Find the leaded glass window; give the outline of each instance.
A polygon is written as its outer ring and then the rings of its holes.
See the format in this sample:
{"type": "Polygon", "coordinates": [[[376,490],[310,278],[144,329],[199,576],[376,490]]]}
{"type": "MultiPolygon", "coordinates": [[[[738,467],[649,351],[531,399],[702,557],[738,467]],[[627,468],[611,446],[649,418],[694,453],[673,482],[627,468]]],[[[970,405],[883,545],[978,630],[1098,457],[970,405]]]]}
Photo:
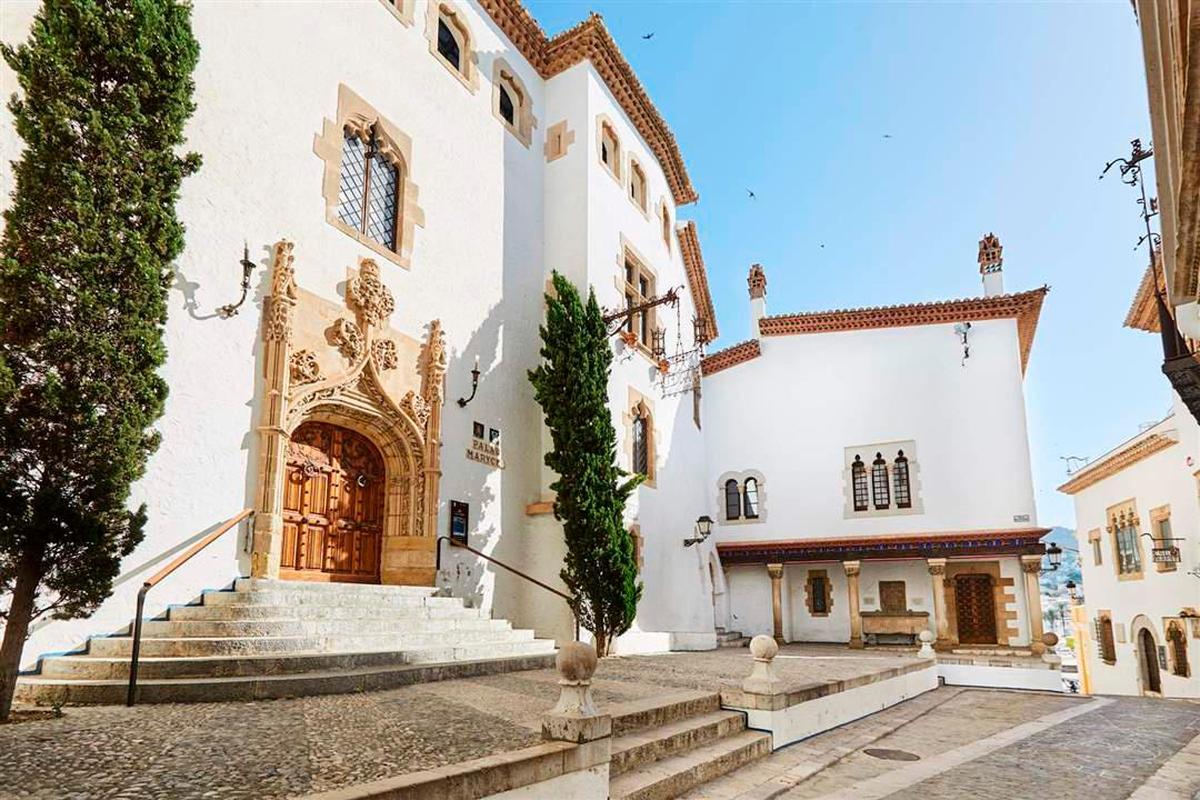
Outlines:
{"type": "Polygon", "coordinates": [[[879,452],[873,462],[871,471],[874,508],[878,510],[888,509],[890,505],[890,496],[887,463],[879,452]]]}
{"type": "Polygon", "coordinates": [[[912,508],[909,466],[909,461],[901,449],[894,462],[893,467],[894,496],[897,508],[906,509],[912,508]]]}
{"type": "Polygon", "coordinates": [[[1135,524],[1127,524],[1118,528],[1115,535],[1117,548],[1118,562],[1118,572],[1122,574],[1136,573],[1141,571],[1140,556],[1138,545],[1138,535],[1135,524]]]}
{"type": "Polygon", "coordinates": [[[869,507],[869,493],[866,467],[860,456],[856,455],[851,467],[854,507],[854,511],[867,511],[869,507]]]}
{"type": "Polygon", "coordinates": [[[337,213],[339,221],[393,251],[397,249],[397,230],[400,169],[377,150],[372,129],[371,142],[367,142],[357,133],[348,129],[344,133],[337,213]]]}
{"type": "Polygon", "coordinates": [[[823,576],[813,576],[810,580],[811,604],[811,613],[815,615],[818,614],[827,614],[829,609],[828,600],[828,579],[823,576]]]}
{"type": "Polygon", "coordinates": [[[726,480],[725,487],[724,486],[726,518],[728,520],[733,520],[740,519],[741,515],[741,498],[737,480],[733,479],[726,480]]]}
{"type": "Polygon", "coordinates": [[[438,53],[458,71],[462,73],[461,60],[461,51],[458,39],[444,18],[439,18],[438,25],[437,47],[438,53]]]}
{"type": "Polygon", "coordinates": [[[633,421],[633,472],[649,476],[649,433],[648,418],[645,413],[638,411],[633,421]]]}
{"type": "Polygon", "coordinates": [[[745,480],[744,487],[744,502],[745,516],[749,519],[753,519],[759,517],[759,497],[758,484],[756,479],[752,477],[745,480]]]}

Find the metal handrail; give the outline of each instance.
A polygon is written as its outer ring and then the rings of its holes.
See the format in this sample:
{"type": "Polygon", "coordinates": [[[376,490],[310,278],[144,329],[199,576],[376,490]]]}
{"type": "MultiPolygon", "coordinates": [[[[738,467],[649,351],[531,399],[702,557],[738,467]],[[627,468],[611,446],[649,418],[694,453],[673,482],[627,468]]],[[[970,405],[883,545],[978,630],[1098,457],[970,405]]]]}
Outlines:
{"type": "Polygon", "coordinates": [[[566,600],[574,620],[574,630],[575,640],[579,641],[580,631],[580,623],[572,605],[574,601],[573,597],[546,584],[498,560],[465,544],[454,540],[448,536],[443,535],[436,538],[436,568],[439,572],[441,568],[441,541],[448,541],[452,547],[462,548],[508,571],[529,582],[566,600]]]}
{"type": "Polygon", "coordinates": [[[149,590],[155,586],[198,553],[242,521],[253,515],[253,509],[246,508],[219,526],[145,581],[139,591],[137,597],[136,615],[134,621],[133,637],[126,705],[132,707],[135,703],[145,598],[149,590]]]}

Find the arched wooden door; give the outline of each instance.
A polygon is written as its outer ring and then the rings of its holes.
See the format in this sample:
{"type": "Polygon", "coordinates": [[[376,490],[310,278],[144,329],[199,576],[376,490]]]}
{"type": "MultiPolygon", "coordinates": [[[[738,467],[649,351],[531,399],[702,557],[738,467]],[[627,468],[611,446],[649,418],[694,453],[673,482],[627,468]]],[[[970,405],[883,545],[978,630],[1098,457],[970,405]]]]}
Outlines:
{"type": "Polygon", "coordinates": [[[1157,645],[1153,635],[1149,629],[1142,627],[1138,633],[1137,642],[1140,655],[1144,690],[1156,693],[1161,693],[1161,679],[1159,665],[1157,645]]]}
{"type": "Polygon", "coordinates": [[[384,510],[385,470],[380,452],[369,440],[354,431],[327,423],[305,422],[297,428],[289,441],[283,500],[283,537],[280,578],[299,580],[379,583],[380,567],[384,510]]]}
{"type": "Polygon", "coordinates": [[[961,644],[997,644],[997,636],[994,592],[991,576],[984,574],[961,574],[956,576],[954,582],[956,617],[958,640],[961,644]]]}

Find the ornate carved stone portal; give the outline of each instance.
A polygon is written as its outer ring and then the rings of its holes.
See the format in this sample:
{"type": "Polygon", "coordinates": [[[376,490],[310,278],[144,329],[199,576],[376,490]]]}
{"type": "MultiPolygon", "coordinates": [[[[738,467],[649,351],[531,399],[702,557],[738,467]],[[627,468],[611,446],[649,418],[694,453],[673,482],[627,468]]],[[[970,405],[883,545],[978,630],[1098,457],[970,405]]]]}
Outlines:
{"type": "MultiPolygon", "coordinates": [[[[276,247],[270,296],[265,300],[261,439],[251,572],[256,577],[279,577],[284,539],[284,503],[288,448],[293,433],[307,421],[354,431],[379,450],[383,463],[383,512],[378,580],[387,584],[434,584],[437,506],[440,475],[440,431],[447,357],[440,322],[430,321],[424,343],[388,327],[396,303],[372,259],[362,259],[357,270],[348,270],[345,304],[333,302],[296,286],[292,243],[283,240],[276,247]]],[[[306,579],[305,573],[288,569],[281,577],[306,579]]]]}

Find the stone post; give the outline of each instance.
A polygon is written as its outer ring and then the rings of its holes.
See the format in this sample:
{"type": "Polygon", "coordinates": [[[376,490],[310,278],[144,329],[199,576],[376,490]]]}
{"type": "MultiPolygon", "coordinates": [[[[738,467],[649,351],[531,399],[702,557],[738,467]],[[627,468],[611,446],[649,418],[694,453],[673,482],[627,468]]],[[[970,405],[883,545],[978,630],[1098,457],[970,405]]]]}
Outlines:
{"type": "Polygon", "coordinates": [[[849,647],[853,649],[864,649],[862,634],[862,622],[860,605],[859,582],[861,561],[846,561],[842,563],[847,577],[848,585],[849,613],[850,617],[850,636],[849,647]]]}
{"type": "Polygon", "coordinates": [[[937,650],[948,650],[952,648],[952,644],[949,631],[949,624],[945,586],[945,575],[947,559],[943,558],[929,558],[927,562],[933,592],[936,640],[934,646],[937,650]]]}
{"type": "Polygon", "coordinates": [[[545,739],[583,744],[611,736],[612,720],[610,715],[600,714],[593,701],[591,694],[591,680],[597,664],[596,650],[590,645],[575,641],[564,644],[556,656],[556,667],[559,673],[560,698],[554,708],[542,717],[542,732],[545,739]]]}
{"type": "Polygon", "coordinates": [[[1045,652],[1046,646],[1043,640],[1044,629],[1043,624],[1039,577],[1042,559],[1042,555],[1021,555],[1020,560],[1025,581],[1026,606],[1029,617],[1031,650],[1036,655],[1040,655],[1045,652]]]}
{"type": "Polygon", "coordinates": [[[754,659],[754,663],[750,675],[742,682],[742,689],[745,693],[771,695],[778,693],[782,688],[783,683],[778,676],[774,666],[773,661],[779,650],[779,646],[773,638],[765,635],[756,635],[750,642],[749,649],[754,659]]]}
{"type": "Polygon", "coordinates": [[[935,639],[934,633],[927,629],[921,631],[918,638],[921,643],[918,656],[925,659],[936,659],[936,654],[932,644],[935,639]]]}
{"type": "Polygon", "coordinates": [[[773,630],[774,640],[779,644],[784,644],[782,609],[782,586],[783,564],[768,564],[767,569],[771,582],[772,600],[773,630]]]}

